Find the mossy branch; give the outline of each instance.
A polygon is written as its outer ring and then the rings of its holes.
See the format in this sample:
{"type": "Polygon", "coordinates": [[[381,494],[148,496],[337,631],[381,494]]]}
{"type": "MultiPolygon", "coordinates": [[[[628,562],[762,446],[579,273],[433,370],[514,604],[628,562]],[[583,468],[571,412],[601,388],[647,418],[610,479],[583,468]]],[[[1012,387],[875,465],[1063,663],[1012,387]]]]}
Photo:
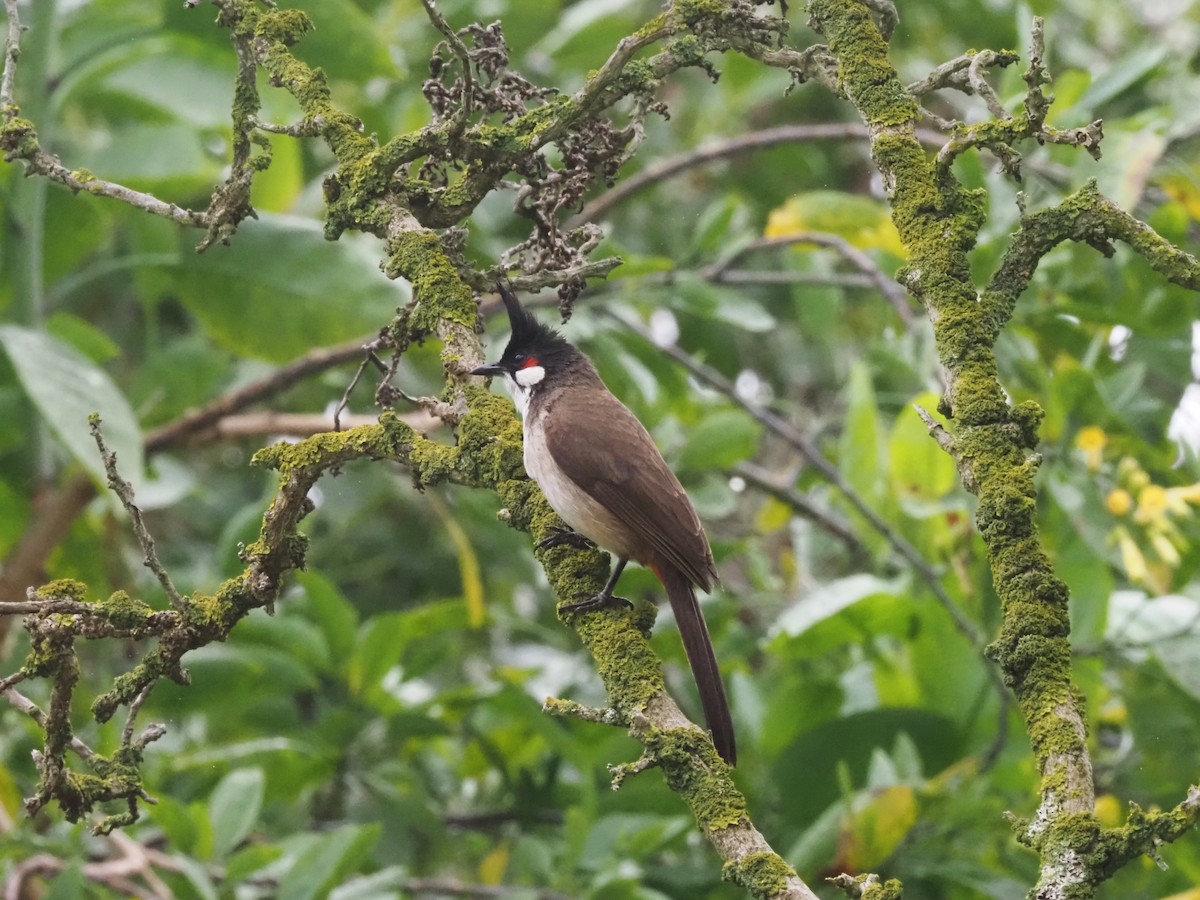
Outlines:
{"type": "MultiPolygon", "coordinates": [[[[826,36],[837,62],[839,83],[868,126],[874,160],[887,185],[895,223],[909,256],[898,278],[922,302],[934,326],[939,356],[948,376],[940,410],[955,422],[953,435],[925,416],[939,444],[956,459],[965,488],[978,496],[977,525],[984,540],[1004,619],[999,637],[988,649],[1018,701],[1041,775],[1041,805],[1034,821],[1020,824],[1021,839],[1037,851],[1042,861],[1040,881],[1031,897],[1092,898],[1096,886],[1133,855],[1130,846],[1148,847],[1145,828],[1132,838],[1132,823],[1120,829],[1102,829],[1094,814],[1094,789],[1082,697],[1071,681],[1067,586],[1058,578],[1040,540],[1036,520],[1037,433],[1042,411],[1033,403],[1010,405],[998,379],[993,344],[1040,260],[1057,242],[1082,240],[1111,254],[1110,241],[1125,241],[1167,279],[1192,288],[1200,287],[1195,261],[1087,186],[1054,209],[1027,216],[982,298],[972,281],[968,256],[983,222],[984,196],[957,183],[951,162],[971,146],[996,150],[1010,175],[1019,175],[1013,143],[1026,138],[1075,144],[1099,155],[1100,122],[1069,132],[1050,131],[1043,124],[1050,102],[1041,89],[1050,79],[1042,64],[1042,27],[1035,22],[1026,81],[1030,88],[1021,115],[993,110],[993,120],[962,128],[932,161],[916,140],[917,104],[888,61],[885,40],[861,0],[810,0],[811,23],[826,36]]],[[[979,67],[986,63],[1008,64],[1008,57],[976,55],[967,66],[966,83],[980,93],[979,67]]],[[[1169,820],[1178,828],[1191,827],[1196,810],[1182,804],[1169,820]]]]}

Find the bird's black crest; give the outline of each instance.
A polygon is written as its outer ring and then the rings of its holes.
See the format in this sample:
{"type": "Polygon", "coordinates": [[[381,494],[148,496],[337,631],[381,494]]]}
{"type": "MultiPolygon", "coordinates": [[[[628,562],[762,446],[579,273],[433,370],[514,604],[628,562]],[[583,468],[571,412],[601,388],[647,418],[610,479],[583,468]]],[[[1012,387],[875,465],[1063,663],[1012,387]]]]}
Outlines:
{"type": "Polygon", "coordinates": [[[522,306],[514,293],[504,283],[497,281],[497,287],[508,314],[511,328],[511,336],[505,353],[514,348],[527,348],[533,346],[540,346],[549,349],[568,345],[566,339],[556,330],[540,322],[527,310],[522,306]]]}

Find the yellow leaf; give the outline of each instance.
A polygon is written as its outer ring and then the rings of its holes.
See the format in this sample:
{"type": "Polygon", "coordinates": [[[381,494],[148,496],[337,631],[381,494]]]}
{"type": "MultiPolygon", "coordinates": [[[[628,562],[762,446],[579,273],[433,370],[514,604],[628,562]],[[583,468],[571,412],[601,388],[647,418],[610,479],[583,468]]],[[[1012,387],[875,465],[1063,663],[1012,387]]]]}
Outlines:
{"type": "Polygon", "coordinates": [[[480,882],[484,884],[493,885],[502,883],[507,867],[510,854],[508,844],[502,843],[486,855],[479,864],[478,875],[480,882]]]}
{"type": "Polygon", "coordinates": [[[761,506],[755,518],[755,530],[761,534],[771,534],[785,528],[791,518],[791,508],[775,498],[768,498],[761,506]]]}
{"type": "Polygon", "coordinates": [[[866,807],[854,813],[847,825],[847,832],[841,860],[849,871],[871,871],[889,857],[904,839],[917,820],[918,810],[915,792],[909,786],[893,786],[877,792],[866,807]]]}
{"type": "Polygon", "coordinates": [[[901,258],[904,254],[903,246],[884,204],[868,197],[832,191],[815,191],[794,195],[770,213],[763,233],[768,237],[784,237],[806,232],[820,232],[838,235],[859,249],[881,249],[901,258]]]}
{"type": "Polygon", "coordinates": [[[438,516],[455,546],[457,552],[464,599],[467,608],[468,624],[473,628],[483,627],[486,612],[483,586],[479,562],[468,537],[439,496],[431,491],[427,496],[433,509],[438,516]]]}

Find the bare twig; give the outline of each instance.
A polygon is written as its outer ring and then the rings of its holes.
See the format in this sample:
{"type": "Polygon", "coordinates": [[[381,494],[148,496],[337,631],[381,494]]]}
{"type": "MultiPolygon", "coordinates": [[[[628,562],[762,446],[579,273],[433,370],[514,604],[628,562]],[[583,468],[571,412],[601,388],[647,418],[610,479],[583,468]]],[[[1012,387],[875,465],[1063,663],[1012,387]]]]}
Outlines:
{"type": "Polygon", "coordinates": [[[143,688],[129,705],[127,716],[122,735],[122,744],[126,746],[132,745],[134,727],[137,716],[145,702],[149,698],[155,683],[150,683],[143,688]]]}
{"type": "Polygon", "coordinates": [[[330,347],[318,348],[279,368],[259,380],[251,382],[146,434],[144,448],[148,455],[174,446],[213,427],[221,420],[256,402],[260,402],[284,391],[304,379],[361,357],[364,345],[372,338],[363,338],[330,347]]]}
{"type": "MultiPolygon", "coordinates": [[[[28,698],[10,686],[3,692],[11,706],[27,715],[44,729],[48,720],[45,712],[28,698]]],[[[86,761],[93,758],[98,754],[85,743],[73,734],[67,744],[74,753],[86,761]]]]}
{"type": "Polygon", "coordinates": [[[132,485],[119,474],[116,454],[108,449],[103,437],[99,415],[94,415],[89,418],[90,429],[102,457],[108,480],[108,485],[118,497],[131,518],[135,534],[142,548],[144,556],[144,565],[152,571],[168,598],[172,609],[181,612],[186,609],[187,603],[179,593],[157,556],[154,539],[147,529],[140,509],[136,504],[132,485]]]}
{"type": "Polygon", "coordinates": [[[450,26],[445,18],[437,8],[434,0],[420,0],[430,21],[442,35],[461,66],[461,91],[458,107],[453,116],[453,129],[460,133],[465,127],[474,108],[474,78],[472,70],[472,61],[467,48],[457,33],[450,26]]]}
{"type": "Polygon", "coordinates": [[[814,522],[823,530],[842,542],[853,555],[860,560],[869,556],[868,550],[847,523],[841,521],[817,506],[793,487],[794,479],[783,479],[755,464],[743,460],[732,468],[732,472],[757,489],[792,508],[795,513],[814,522]]]}
{"type": "MultiPolygon", "coordinates": [[[[821,140],[865,140],[867,134],[860,122],[782,126],[749,133],[710,143],[694,150],[650,162],[642,169],[591,201],[569,222],[568,227],[598,220],[631,195],[652,185],[696,167],[725,158],[786,143],[799,143],[821,140]]],[[[933,146],[940,146],[945,139],[942,135],[932,131],[920,131],[919,138],[933,146]]]]}
{"type": "Polygon", "coordinates": [[[314,119],[306,119],[292,125],[282,125],[266,122],[256,116],[252,116],[247,120],[255,129],[269,133],[283,135],[298,138],[309,138],[319,136],[323,122],[319,117],[314,119]]]}
{"type": "Polygon", "coordinates": [[[736,262],[749,253],[762,250],[772,250],[802,244],[811,244],[831,249],[869,278],[871,282],[888,300],[902,321],[908,326],[913,322],[912,302],[906,291],[891,277],[884,273],[869,255],[855,247],[839,235],[819,232],[802,232],[776,237],[758,238],[743,245],[721,260],[701,270],[700,275],[708,280],[722,281],[727,270],[736,262]]]}
{"type": "Polygon", "coordinates": [[[20,56],[20,39],[22,28],[19,18],[19,9],[18,0],[5,0],[5,7],[7,22],[3,72],[0,78],[0,107],[5,121],[9,121],[15,114],[14,105],[14,87],[16,67],[20,56]]]}
{"type": "Polygon", "coordinates": [[[470,884],[455,879],[441,878],[410,878],[403,883],[402,888],[406,893],[418,897],[459,897],[471,900],[503,900],[509,896],[530,897],[534,900],[570,900],[570,896],[552,890],[540,889],[531,892],[528,888],[519,888],[496,885],[470,884]]]}

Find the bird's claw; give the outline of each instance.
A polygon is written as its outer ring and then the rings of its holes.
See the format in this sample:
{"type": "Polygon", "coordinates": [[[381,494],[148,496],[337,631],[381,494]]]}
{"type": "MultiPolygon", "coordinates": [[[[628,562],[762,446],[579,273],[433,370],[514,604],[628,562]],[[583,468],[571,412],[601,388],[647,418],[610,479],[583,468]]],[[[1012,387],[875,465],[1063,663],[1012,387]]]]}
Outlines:
{"type": "Polygon", "coordinates": [[[581,595],[579,599],[561,604],[560,608],[562,612],[575,613],[592,612],[609,608],[623,608],[632,609],[634,604],[627,599],[601,592],[591,595],[581,595]]]}
{"type": "Polygon", "coordinates": [[[545,550],[565,544],[580,550],[594,549],[597,545],[592,541],[574,530],[553,528],[550,534],[535,544],[535,550],[545,550]]]}

